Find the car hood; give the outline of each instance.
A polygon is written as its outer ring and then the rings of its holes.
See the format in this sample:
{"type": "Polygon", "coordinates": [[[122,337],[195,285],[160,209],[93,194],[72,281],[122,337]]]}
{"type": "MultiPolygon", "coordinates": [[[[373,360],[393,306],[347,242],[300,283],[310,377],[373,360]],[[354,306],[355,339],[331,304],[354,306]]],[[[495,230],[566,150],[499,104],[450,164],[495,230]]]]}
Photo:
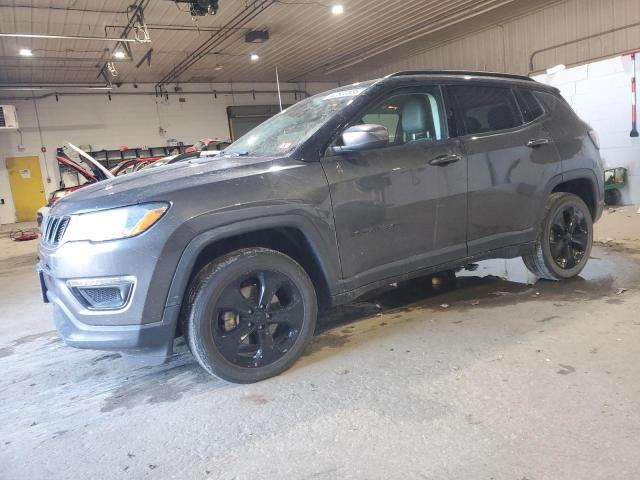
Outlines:
{"type": "Polygon", "coordinates": [[[144,169],[134,173],[99,182],[76,191],[73,195],[62,199],[56,203],[53,214],[62,215],[155,201],[173,201],[177,193],[207,184],[219,184],[223,182],[235,182],[246,177],[276,173],[280,171],[303,166],[304,163],[288,157],[220,157],[208,158],[204,157],[150,169],[144,169]]]}
{"type": "Polygon", "coordinates": [[[97,181],[96,177],[90,172],[89,172],[75,162],[67,158],[60,156],[56,156],[58,163],[65,165],[69,167],[75,171],[89,182],[92,183],[97,181]]]}

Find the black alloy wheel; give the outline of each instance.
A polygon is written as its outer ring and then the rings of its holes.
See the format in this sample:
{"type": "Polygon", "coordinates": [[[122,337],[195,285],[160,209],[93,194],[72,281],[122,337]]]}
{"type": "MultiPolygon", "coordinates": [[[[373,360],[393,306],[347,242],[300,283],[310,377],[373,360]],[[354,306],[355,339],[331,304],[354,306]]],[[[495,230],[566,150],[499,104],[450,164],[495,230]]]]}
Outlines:
{"type": "Polygon", "coordinates": [[[299,336],[304,315],[304,307],[301,295],[296,285],[280,271],[258,270],[250,273],[228,284],[219,297],[212,319],[213,325],[212,331],[214,342],[227,361],[246,368],[262,367],[271,364],[281,358],[292,346],[299,336]]]}
{"type": "Polygon", "coordinates": [[[551,254],[556,264],[564,270],[569,270],[573,268],[581,262],[586,252],[589,238],[587,223],[584,212],[571,205],[567,205],[558,211],[554,217],[551,226],[549,239],[551,254]]]}

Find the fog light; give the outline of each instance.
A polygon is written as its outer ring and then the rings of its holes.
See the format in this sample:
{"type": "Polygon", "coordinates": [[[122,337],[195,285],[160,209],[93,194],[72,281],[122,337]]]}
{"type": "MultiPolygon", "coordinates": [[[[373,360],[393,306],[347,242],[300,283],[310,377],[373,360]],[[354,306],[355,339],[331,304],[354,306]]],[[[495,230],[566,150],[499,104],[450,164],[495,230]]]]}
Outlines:
{"type": "Polygon", "coordinates": [[[110,278],[90,279],[76,279],[67,281],[67,285],[73,294],[83,306],[91,310],[115,310],[124,308],[128,303],[131,297],[135,281],[134,277],[114,277],[110,278]]]}

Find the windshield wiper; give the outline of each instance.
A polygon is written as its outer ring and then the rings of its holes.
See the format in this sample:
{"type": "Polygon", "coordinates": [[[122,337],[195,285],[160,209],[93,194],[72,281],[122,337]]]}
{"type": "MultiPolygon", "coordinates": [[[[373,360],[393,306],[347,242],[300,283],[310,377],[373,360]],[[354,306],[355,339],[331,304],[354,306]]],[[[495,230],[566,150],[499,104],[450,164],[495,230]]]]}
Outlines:
{"type": "Polygon", "coordinates": [[[233,157],[242,156],[248,156],[250,152],[246,151],[234,152],[227,152],[223,151],[221,154],[221,156],[235,156],[233,157]]]}

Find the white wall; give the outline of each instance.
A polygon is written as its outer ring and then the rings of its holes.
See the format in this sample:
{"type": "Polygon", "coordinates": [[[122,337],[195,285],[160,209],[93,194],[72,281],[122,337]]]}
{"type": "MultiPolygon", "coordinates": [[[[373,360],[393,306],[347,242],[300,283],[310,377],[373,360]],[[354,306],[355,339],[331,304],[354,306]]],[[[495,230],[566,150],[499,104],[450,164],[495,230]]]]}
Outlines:
{"type": "MultiPolygon", "coordinates": [[[[587,122],[598,132],[601,144],[601,153],[606,167],[628,167],[629,183],[622,191],[624,203],[640,203],[640,138],[631,138],[631,80],[632,65],[630,56],[626,55],[568,69],[552,75],[541,75],[535,78],[539,81],[558,87],[564,97],[572,106],[581,118],[587,122]]],[[[640,55],[637,56],[638,72],[640,76],[640,55]]]]}
{"type": "MultiPolygon", "coordinates": [[[[171,95],[168,100],[157,98],[153,95],[118,95],[119,92],[134,92],[149,91],[149,87],[141,86],[137,90],[130,86],[114,89],[110,101],[106,92],[97,96],[59,96],[58,102],[54,96],[38,100],[8,100],[0,97],[0,104],[8,104],[17,106],[22,140],[19,132],[0,132],[0,198],[4,198],[5,204],[0,206],[0,224],[15,222],[15,212],[5,162],[6,157],[30,155],[40,156],[46,196],[59,187],[59,171],[55,157],[56,148],[68,141],[77,145],[89,144],[94,149],[115,149],[125,145],[129,147],[164,146],[170,137],[189,144],[203,138],[219,138],[223,140],[230,138],[226,110],[229,105],[278,104],[278,97],[275,93],[264,94],[256,93],[255,101],[252,94],[222,95],[202,95],[188,93],[198,91],[231,90],[231,86],[227,84],[184,86],[184,91],[179,94],[171,95]],[[42,144],[36,118],[36,104],[40,121],[42,144]],[[46,147],[47,153],[41,153],[41,145],[46,147]],[[180,97],[187,99],[184,103],[179,102],[180,97]],[[160,126],[165,130],[165,134],[160,134],[160,126]]],[[[310,83],[306,84],[281,84],[283,90],[305,90],[312,94],[336,87],[334,83],[310,83]]],[[[233,91],[245,90],[266,91],[276,89],[274,84],[233,84],[233,91]]],[[[293,94],[283,94],[283,103],[291,104],[295,102],[293,94]]],[[[25,92],[16,92],[18,96],[25,97],[25,92]]]]}

